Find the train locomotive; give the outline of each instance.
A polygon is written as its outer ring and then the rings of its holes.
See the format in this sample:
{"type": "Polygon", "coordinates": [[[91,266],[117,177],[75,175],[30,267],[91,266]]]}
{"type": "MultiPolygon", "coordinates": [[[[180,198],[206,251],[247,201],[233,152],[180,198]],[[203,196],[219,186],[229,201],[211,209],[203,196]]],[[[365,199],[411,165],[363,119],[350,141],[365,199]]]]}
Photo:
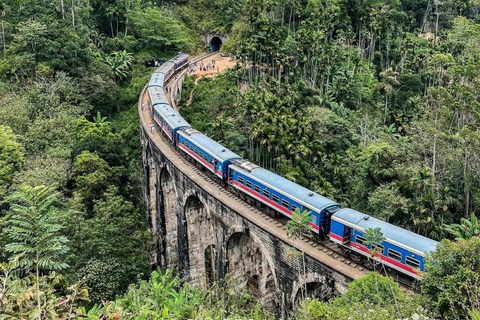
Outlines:
{"type": "Polygon", "coordinates": [[[162,65],[154,72],[148,85],[148,106],[155,122],[172,145],[184,155],[192,159],[201,167],[210,172],[227,187],[236,192],[252,198],[266,206],[269,211],[275,215],[280,214],[290,218],[297,208],[303,213],[306,209],[310,214],[309,224],[313,233],[319,237],[322,236],[339,245],[344,251],[366,259],[371,258],[403,274],[419,280],[425,271],[425,256],[436,248],[438,242],[349,208],[343,208],[336,202],[243,159],[232,151],[193,128],[169,103],[163,87],[174,73],[189,64],[189,55],[180,54],[162,65]],[[380,228],[385,238],[384,242],[373,247],[365,240],[365,231],[370,228],[380,228]]]}

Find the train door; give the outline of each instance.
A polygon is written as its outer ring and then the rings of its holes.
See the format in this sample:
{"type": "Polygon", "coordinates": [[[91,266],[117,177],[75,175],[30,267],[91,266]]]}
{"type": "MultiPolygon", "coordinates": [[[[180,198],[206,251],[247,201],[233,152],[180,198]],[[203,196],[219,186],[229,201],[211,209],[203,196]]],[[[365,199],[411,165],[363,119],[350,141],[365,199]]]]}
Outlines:
{"type": "Polygon", "coordinates": [[[350,227],[346,226],[344,226],[344,231],[343,235],[344,235],[343,239],[343,243],[345,244],[349,244],[351,238],[351,234],[352,232],[350,227]]]}
{"type": "Polygon", "coordinates": [[[324,216],[325,216],[322,227],[321,225],[320,227],[323,229],[325,236],[329,237],[328,236],[330,232],[331,220],[332,215],[337,211],[340,209],[337,207],[334,208],[331,208],[324,211],[324,216]]]}

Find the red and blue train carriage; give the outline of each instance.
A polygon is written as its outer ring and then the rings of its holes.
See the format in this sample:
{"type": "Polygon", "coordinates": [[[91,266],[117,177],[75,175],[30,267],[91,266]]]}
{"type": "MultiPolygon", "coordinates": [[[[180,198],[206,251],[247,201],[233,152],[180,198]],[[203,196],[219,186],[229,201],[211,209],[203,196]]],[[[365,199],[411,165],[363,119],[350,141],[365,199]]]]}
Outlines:
{"type": "Polygon", "coordinates": [[[156,104],[154,108],[153,116],[155,121],[160,127],[167,137],[175,144],[178,138],[177,132],[179,129],[187,127],[190,128],[190,124],[175,110],[171,106],[167,104],[156,104]]]}
{"type": "Polygon", "coordinates": [[[178,148],[201,164],[203,166],[220,178],[225,181],[227,181],[229,163],[234,160],[241,159],[241,157],[193,128],[184,128],[178,131],[178,148]]]}
{"type": "Polygon", "coordinates": [[[348,208],[343,208],[334,213],[331,218],[330,232],[329,236],[331,241],[335,242],[357,253],[370,258],[372,254],[372,245],[367,243],[365,237],[365,231],[370,228],[380,228],[383,234],[386,239],[380,244],[375,245],[374,255],[374,259],[383,263],[387,266],[400,272],[415,278],[420,278],[425,271],[425,256],[436,248],[437,242],[430,239],[359,212],[348,208]]]}
{"type": "Polygon", "coordinates": [[[314,233],[328,235],[330,216],[332,213],[340,208],[339,204],[276,174],[244,160],[239,160],[231,163],[229,167],[229,183],[239,190],[245,193],[268,206],[274,210],[290,218],[297,208],[302,212],[306,209],[310,214],[310,218],[309,225],[314,233]]]}
{"type": "Polygon", "coordinates": [[[178,55],[171,60],[174,64],[175,66],[175,70],[178,70],[186,65],[189,61],[189,55],[184,53],[178,55]]]}

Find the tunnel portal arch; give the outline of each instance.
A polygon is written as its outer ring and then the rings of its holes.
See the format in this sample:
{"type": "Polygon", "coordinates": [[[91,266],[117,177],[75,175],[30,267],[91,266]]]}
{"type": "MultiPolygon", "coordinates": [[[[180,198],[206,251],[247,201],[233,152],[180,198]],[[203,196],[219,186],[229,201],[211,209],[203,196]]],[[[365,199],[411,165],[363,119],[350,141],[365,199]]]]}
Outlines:
{"type": "Polygon", "coordinates": [[[223,43],[220,37],[215,36],[211,38],[210,45],[210,51],[219,51],[223,43]]]}

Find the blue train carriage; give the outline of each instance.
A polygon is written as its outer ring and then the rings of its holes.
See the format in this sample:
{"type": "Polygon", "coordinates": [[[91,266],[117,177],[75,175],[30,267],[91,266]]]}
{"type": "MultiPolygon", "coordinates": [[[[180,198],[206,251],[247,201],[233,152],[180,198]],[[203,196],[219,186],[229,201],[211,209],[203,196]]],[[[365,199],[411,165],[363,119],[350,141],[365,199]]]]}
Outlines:
{"type": "Polygon", "coordinates": [[[154,108],[154,112],[153,114],[155,122],[159,125],[162,130],[166,135],[172,142],[175,145],[177,141],[177,130],[184,128],[190,128],[190,124],[175,110],[171,106],[167,104],[157,104],[154,108]]]}
{"type": "Polygon", "coordinates": [[[173,62],[175,66],[175,70],[177,70],[188,64],[189,60],[189,55],[184,53],[181,53],[173,58],[171,61],[173,62]]]}
{"type": "Polygon", "coordinates": [[[186,128],[178,131],[178,146],[182,151],[186,153],[210,171],[223,180],[227,182],[228,168],[230,162],[241,157],[193,128],[186,128]]]}
{"type": "Polygon", "coordinates": [[[164,88],[156,87],[149,87],[148,90],[148,97],[147,102],[149,107],[153,115],[154,106],[161,104],[165,104],[169,105],[167,97],[163,89],[164,88]]]}
{"type": "Polygon", "coordinates": [[[156,72],[160,73],[160,72],[164,74],[164,83],[166,83],[173,74],[175,71],[175,63],[171,60],[170,60],[166,62],[159,67],[156,72]]]}
{"type": "Polygon", "coordinates": [[[153,73],[150,79],[148,87],[150,88],[152,87],[156,87],[163,88],[164,84],[164,79],[165,75],[164,72],[160,71],[157,71],[153,73]]]}
{"type": "Polygon", "coordinates": [[[309,224],[314,233],[327,235],[329,229],[330,217],[332,213],[340,208],[340,205],[331,200],[301,186],[289,180],[284,178],[245,160],[235,161],[230,165],[229,183],[239,190],[245,193],[268,206],[274,210],[290,218],[293,212],[298,208],[302,212],[307,209],[310,213],[310,220],[309,224]]]}
{"type": "Polygon", "coordinates": [[[334,213],[331,219],[330,240],[348,248],[355,252],[365,256],[371,257],[371,252],[372,246],[367,244],[364,236],[365,230],[371,228],[380,228],[386,240],[380,245],[375,248],[376,253],[374,259],[383,263],[387,266],[409,276],[417,279],[421,278],[425,270],[425,255],[436,249],[438,242],[380,220],[369,216],[349,208],[344,208],[334,213]]]}

